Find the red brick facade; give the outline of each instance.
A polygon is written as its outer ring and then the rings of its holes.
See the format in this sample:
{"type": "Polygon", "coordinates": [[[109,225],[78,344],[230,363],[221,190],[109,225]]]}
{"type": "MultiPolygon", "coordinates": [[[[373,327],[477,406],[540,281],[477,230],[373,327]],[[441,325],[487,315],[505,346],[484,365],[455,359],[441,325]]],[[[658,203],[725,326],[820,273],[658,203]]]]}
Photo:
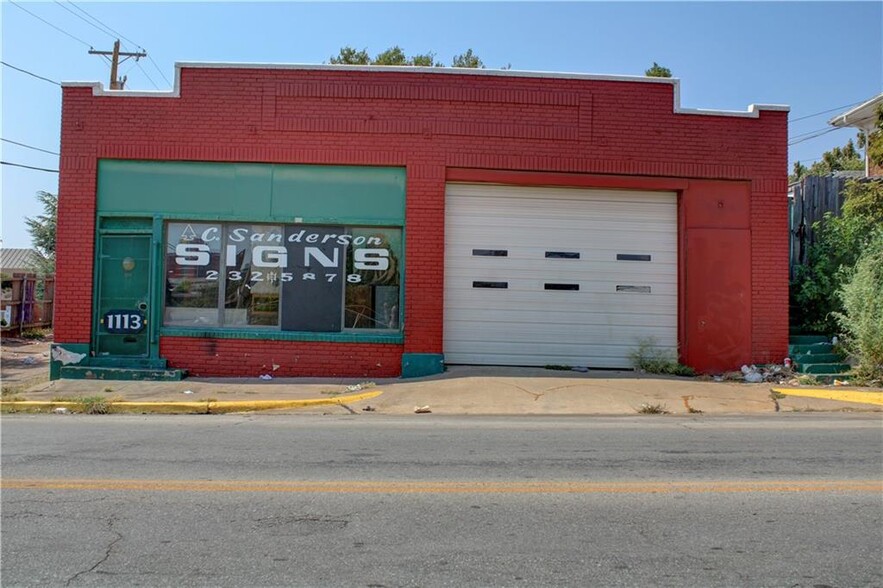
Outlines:
{"type": "Polygon", "coordinates": [[[786,355],[788,334],[787,111],[760,108],[750,116],[677,112],[676,82],[577,77],[330,68],[193,67],[180,67],[177,94],[151,96],[102,93],[83,85],[66,85],[63,98],[55,337],[59,343],[89,343],[91,335],[92,282],[97,161],[103,158],[119,159],[403,166],[407,172],[405,345],[161,338],[161,355],[199,375],[245,375],[273,363],[287,366],[285,375],[391,376],[400,373],[402,353],[443,353],[444,182],[454,174],[519,172],[524,183],[583,186],[630,186],[642,183],[652,189],[677,189],[680,194],[680,343],[683,359],[701,370],[736,368],[735,362],[778,362],[786,355]],[[724,280],[731,264],[692,244],[710,240],[739,247],[725,251],[750,271],[740,298],[738,312],[725,306],[735,282],[724,280]],[[686,289],[694,281],[704,285],[701,293],[686,289]]]}

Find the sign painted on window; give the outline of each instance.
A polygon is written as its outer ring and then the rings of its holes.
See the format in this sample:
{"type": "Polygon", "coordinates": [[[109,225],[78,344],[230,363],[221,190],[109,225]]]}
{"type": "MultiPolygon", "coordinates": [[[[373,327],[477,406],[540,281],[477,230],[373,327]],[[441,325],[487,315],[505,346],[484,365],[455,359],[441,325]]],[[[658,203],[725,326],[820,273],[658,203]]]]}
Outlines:
{"type": "Polygon", "coordinates": [[[235,223],[194,223],[168,223],[166,250],[166,306],[164,324],[182,326],[276,326],[283,330],[334,332],[349,328],[399,329],[399,262],[402,246],[400,228],[249,224],[235,223]]]}
{"type": "Polygon", "coordinates": [[[146,320],[144,314],[139,311],[123,310],[111,310],[103,315],[101,322],[107,332],[113,334],[136,334],[142,331],[146,326],[146,320]]]}

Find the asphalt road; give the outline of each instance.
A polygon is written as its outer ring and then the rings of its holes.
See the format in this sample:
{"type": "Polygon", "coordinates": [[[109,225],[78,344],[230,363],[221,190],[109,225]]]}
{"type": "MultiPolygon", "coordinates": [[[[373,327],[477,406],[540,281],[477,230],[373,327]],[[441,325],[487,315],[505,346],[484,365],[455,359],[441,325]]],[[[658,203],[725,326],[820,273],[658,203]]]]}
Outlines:
{"type": "Polygon", "coordinates": [[[391,417],[363,414],[351,416],[6,416],[2,417],[2,586],[779,586],[804,587],[883,586],[883,430],[880,415],[800,414],[759,417],[489,418],[391,417]]]}

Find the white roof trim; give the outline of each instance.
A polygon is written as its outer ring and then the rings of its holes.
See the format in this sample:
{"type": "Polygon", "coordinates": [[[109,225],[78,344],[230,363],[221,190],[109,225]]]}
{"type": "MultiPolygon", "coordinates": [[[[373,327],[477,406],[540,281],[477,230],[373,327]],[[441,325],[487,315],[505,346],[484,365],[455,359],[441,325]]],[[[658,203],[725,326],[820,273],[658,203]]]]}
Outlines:
{"type": "Polygon", "coordinates": [[[275,69],[337,71],[343,70],[382,73],[398,73],[448,75],[464,75],[564,79],[631,82],[672,85],[674,90],[674,113],[683,114],[758,118],[761,110],[782,111],[791,111],[788,105],[762,104],[750,104],[747,111],[696,109],[681,108],[680,103],[680,79],[640,76],[506,70],[463,68],[449,68],[406,66],[378,66],[271,63],[199,62],[176,62],[174,88],[168,91],[150,91],[106,90],[100,82],[90,82],[74,81],[62,82],[62,87],[91,87],[95,96],[176,98],[180,96],[180,82],[181,72],[183,68],[204,69],[275,69]]]}
{"type": "Polygon", "coordinates": [[[828,121],[828,124],[837,127],[854,127],[866,130],[872,129],[876,121],[876,108],[877,104],[883,102],[883,93],[880,94],[845,112],[834,117],[828,121]]]}

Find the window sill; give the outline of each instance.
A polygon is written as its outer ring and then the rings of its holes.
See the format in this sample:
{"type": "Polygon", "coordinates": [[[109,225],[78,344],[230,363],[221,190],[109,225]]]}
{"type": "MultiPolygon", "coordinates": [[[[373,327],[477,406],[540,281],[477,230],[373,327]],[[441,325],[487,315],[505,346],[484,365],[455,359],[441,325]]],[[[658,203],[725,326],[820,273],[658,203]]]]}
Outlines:
{"type": "Polygon", "coordinates": [[[172,327],[165,327],[160,330],[160,337],[183,337],[217,339],[238,339],[282,341],[330,342],[349,343],[371,343],[402,344],[405,336],[400,332],[381,333],[376,331],[365,333],[360,333],[351,331],[332,333],[304,332],[292,331],[280,331],[260,329],[190,328],[172,327]]]}

